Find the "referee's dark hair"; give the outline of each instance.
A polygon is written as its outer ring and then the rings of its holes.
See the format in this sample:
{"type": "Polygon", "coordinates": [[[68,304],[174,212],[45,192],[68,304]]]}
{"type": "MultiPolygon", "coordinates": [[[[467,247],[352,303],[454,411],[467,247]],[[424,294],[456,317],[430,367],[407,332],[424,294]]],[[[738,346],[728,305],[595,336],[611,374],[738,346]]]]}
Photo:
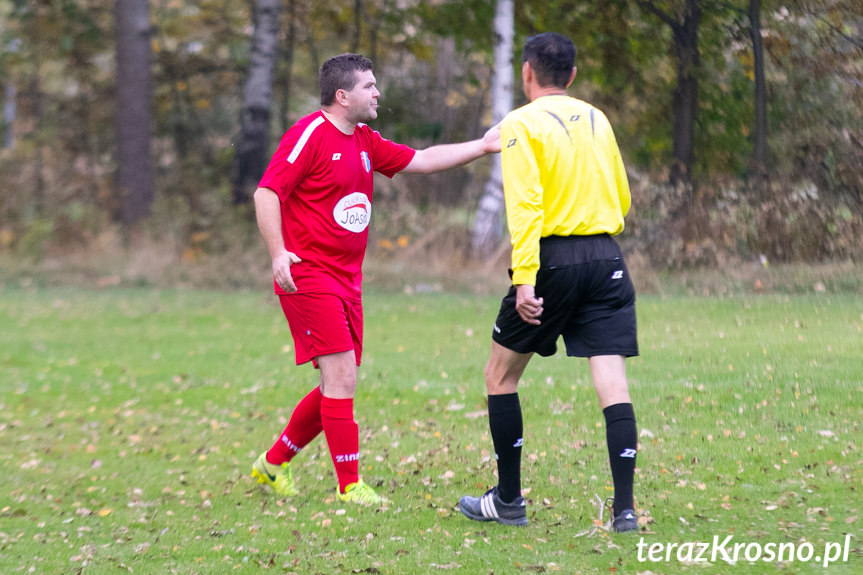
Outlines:
{"type": "Polygon", "coordinates": [[[525,42],[523,53],[523,62],[529,62],[536,76],[540,86],[547,86],[551,85],[565,89],[575,63],[576,48],[572,41],[567,37],[557,33],[549,32],[529,37],[525,42]]]}

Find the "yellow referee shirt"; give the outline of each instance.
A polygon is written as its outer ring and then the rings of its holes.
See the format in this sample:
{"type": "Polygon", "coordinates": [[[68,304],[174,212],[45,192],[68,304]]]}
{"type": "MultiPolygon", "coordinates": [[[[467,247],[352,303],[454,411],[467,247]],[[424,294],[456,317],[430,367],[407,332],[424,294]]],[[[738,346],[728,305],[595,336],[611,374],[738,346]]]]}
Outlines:
{"type": "Polygon", "coordinates": [[[586,102],[564,95],[550,95],[541,97],[507,114],[501,125],[502,167],[507,220],[513,248],[512,255],[513,285],[527,284],[534,285],[539,263],[539,241],[541,237],[602,234],[618,235],[624,228],[624,216],[628,213],[631,202],[629,186],[620,152],[609,121],[603,113],[586,102]]]}

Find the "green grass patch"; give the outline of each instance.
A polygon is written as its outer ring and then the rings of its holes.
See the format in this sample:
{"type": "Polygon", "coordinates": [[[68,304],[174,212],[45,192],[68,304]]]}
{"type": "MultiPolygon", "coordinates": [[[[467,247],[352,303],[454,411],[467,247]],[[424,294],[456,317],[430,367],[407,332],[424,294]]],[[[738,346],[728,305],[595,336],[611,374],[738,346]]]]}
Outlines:
{"type": "Polygon", "coordinates": [[[584,361],[558,356],[532,361],[519,388],[525,417],[524,479],[530,525],[522,529],[470,522],[455,506],[461,494],[479,494],[495,482],[482,375],[499,298],[438,293],[417,295],[369,294],[366,299],[366,346],[356,403],[364,478],[392,501],[384,511],[349,507],[334,499],[335,480],[325,443],[320,437],[294,460],[299,496],[283,500],[248,477],[251,462],[281,432],[295,403],[318,381],[313,368],[293,366],[292,338],[272,295],[248,292],[113,290],[0,290],[0,554],[0,573],[233,573],[237,572],[429,574],[588,573],[858,573],[862,572],[863,476],[863,298],[852,294],[760,295],[719,298],[639,298],[640,357],[627,362],[641,437],[635,500],[645,526],[637,536],[590,532],[598,515],[595,499],[612,495],[603,421],[584,361]],[[825,568],[815,561],[750,561],[756,545],[791,544],[820,557],[829,543],[844,544],[849,533],[849,557],[825,568]],[[705,563],[680,561],[673,545],[726,539],[747,545],[733,565],[719,559],[705,563]],[[644,542],[664,545],[660,561],[650,561],[644,542]]]}

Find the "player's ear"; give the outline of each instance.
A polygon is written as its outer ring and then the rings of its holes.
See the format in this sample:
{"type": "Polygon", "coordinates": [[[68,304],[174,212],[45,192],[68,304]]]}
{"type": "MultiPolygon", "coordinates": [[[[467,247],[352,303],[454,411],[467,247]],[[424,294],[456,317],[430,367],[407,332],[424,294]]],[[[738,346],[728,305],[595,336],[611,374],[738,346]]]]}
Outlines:
{"type": "Polygon", "coordinates": [[[342,89],[338,89],[335,94],[335,101],[339,104],[343,106],[348,106],[348,95],[346,90],[342,89]]]}

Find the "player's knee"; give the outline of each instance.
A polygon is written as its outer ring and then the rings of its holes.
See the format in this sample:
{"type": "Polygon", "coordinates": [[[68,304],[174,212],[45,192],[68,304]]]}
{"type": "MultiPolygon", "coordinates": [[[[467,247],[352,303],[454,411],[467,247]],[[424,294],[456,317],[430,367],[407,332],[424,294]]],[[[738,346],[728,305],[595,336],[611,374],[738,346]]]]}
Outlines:
{"type": "Polygon", "coordinates": [[[518,378],[510,377],[503,373],[492,371],[486,371],[486,387],[489,395],[498,395],[516,393],[518,384],[518,378]]]}
{"type": "Polygon", "coordinates": [[[504,387],[505,379],[505,372],[499,369],[491,362],[486,364],[484,371],[484,375],[487,389],[490,394],[497,394],[502,393],[502,387],[504,387]]]}
{"type": "Polygon", "coordinates": [[[631,403],[631,400],[626,382],[625,381],[616,385],[602,386],[597,386],[596,390],[599,400],[602,409],[611,405],[623,403],[631,403]]]}
{"type": "Polygon", "coordinates": [[[484,368],[484,376],[487,386],[489,386],[493,380],[494,370],[492,366],[491,361],[488,361],[484,368]]]}

